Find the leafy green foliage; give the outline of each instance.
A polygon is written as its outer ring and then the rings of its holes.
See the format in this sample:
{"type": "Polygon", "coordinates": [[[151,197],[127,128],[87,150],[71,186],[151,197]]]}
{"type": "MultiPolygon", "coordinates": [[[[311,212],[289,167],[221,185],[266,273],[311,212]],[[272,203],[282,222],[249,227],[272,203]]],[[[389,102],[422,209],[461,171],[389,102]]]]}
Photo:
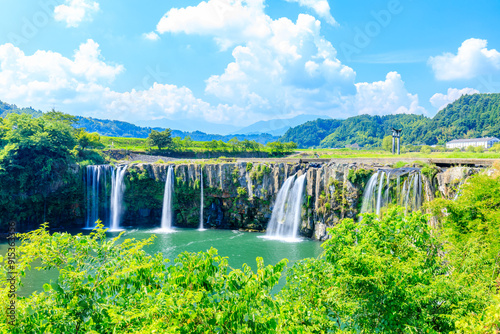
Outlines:
{"type": "MultiPolygon", "coordinates": [[[[43,292],[35,292],[30,297],[19,299],[17,303],[17,326],[13,328],[6,323],[5,311],[0,314],[0,331],[13,333],[52,332],[62,333],[151,332],[207,333],[224,332],[256,333],[273,332],[277,326],[277,320],[272,311],[276,305],[270,290],[277,284],[287,261],[282,259],[276,266],[264,266],[262,259],[257,258],[257,270],[255,274],[246,264],[240,269],[230,269],[226,258],[218,256],[215,249],[195,254],[186,252],[179,255],[172,265],[159,254],[153,256],[147,255],[143,248],[152,242],[153,237],[140,241],[131,239],[121,240],[121,236],[107,240],[101,224],[90,236],[57,233],[50,235],[44,228],[22,236],[23,243],[18,249],[18,271],[24,274],[36,259],[40,262],[39,270],[55,268],[60,271],[56,281],[45,284],[43,292]]],[[[8,302],[6,285],[0,288],[2,308],[8,302]]],[[[6,276],[6,267],[1,265],[0,274],[3,283],[6,276]]],[[[16,284],[21,284],[19,276],[16,284]]]]}
{"type": "Polygon", "coordinates": [[[76,139],[80,147],[84,150],[88,148],[96,149],[100,149],[104,148],[104,144],[101,142],[99,134],[95,133],[89,133],[85,131],[83,130],[85,129],[79,129],[79,130],[76,134],[76,139]]]}
{"type": "MultiPolygon", "coordinates": [[[[383,138],[382,145],[382,149],[389,152],[392,152],[392,143],[393,137],[391,136],[386,136],[383,138]]],[[[396,146],[395,149],[396,150],[397,150],[396,146]]]]}
{"type": "Polygon", "coordinates": [[[170,129],[165,129],[164,131],[160,132],[156,130],[152,130],[149,135],[147,139],[150,146],[156,146],[160,151],[164,148],[168,148],[172,144],[171,131],[170,129]]]}
{"type": "Polygon", "coordinates": [[[369,333],[448,332],[454,329],[454,322],[469,311],[474,298],[470,290],[460,288],[446,273],[452,268],[441,256],[441,244],[429,227],[425,216],[418,212],[405,216],[392,208],[380,221],[373,215],[365,215],[361,224],[347,219],[330,230],[331,239],[324,243],[325,252],[322,258],[315,260],[303,260],[289,270],[288,275],[291,279],[279,295],[286,313],[285,322],[290,329],[304,328],[306,332],[364,332],[369,333]]]}
{"type": "Polygon", "coordinates": [[[369,170],[361,168],[359,169],[349,169],[348,176],[348,180],[352,183],[358,185],[359,185],[363,190],[366,184],[366,183],[369,179],[373,173],[373,170],[369,170]]]}
{"type": "MultiPolygon", "coordinates": [[[[50,218],[58,221],[62,218],[67,217],[69,212],[78,216],[81,212],[79,208],[80,199],[78,199],[80,180],[76,163],[85,160],[91,160],[101,162],[102,158],[97,152],[89,150],[82,151],[77,148],[77,135],[71,125],[72,117],[56,111],[52,111],[42,116],[35,118],[25,113],[9,113],[5,119],[0,118],[0,228],[3,228],[8,220],[13,220],[19,222],[36,221],[36,226],[44,220],[50,218]],[[54,198],[53,194],[58,191],[60,196],[66,196],[63,200],[54,198]]],[[[98,145],[98,138],[93,138],[92,145],[98,145]]],[[[79,131],[82,136],[90,135],[83,131],[79,131]]]]}
{"type": "Polygon", "coordinates": [[[297,145],[293,142],[282,143],[282,142],[277,141],[275,142],[270,142],[266,144],[266,146],[271,154],[271,155],[276,156],[282,156],[286,154],[292,153],[297,147],[297,145]]]}

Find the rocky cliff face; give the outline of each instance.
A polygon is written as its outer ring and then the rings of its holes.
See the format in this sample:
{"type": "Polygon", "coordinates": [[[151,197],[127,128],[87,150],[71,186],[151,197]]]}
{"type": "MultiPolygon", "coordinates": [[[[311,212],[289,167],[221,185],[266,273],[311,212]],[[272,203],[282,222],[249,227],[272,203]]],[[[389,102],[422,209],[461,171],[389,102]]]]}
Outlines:
{"type": "MultiPolygon", "coordinates": [[[[174,167],[176,180],[174,190],[175,225],[182,227],[198,227],[200,212],[200,181],[202,176],[204,181],[204,225],[208,228],[243,229],[264,232],[271,216],[276,197],[285,180],[294,174],[307,176],[300,234],[319,240],[327,239],[327,228],[335,225],[345,218],[356,218],[359,212],[364,188],[368,179],[378,167],[351,163],[338,164],[334,163],[315,164],[267,163],[241,163],[199,164],[178,164],[174,167]]],[[[125,201],[127,209],[124,219],[124,225],[159,225],[160,220],[165,180],[169,164],[133,164],[128,169],[125,201]]],[[[423,176],[423,185],[424,201],[429,201],[438,196],[449,198],[454,196],[460,184],[468,177],[479,170],[471,168],[457,167],[444,170],[435,168],[435,176],[423,176]]]]}
{"type": "MultiPolygon", "coordinates": [[[[353,164],[298,164],[280,163],[256,164],[241,162],[243,163],[199,164],[183,164],[175,165],[174,209],[175,209],[175,226],[197,227],[199,223],[200,209],[200,178],[204,177],[204,227],[221,228],[237,228],[260,231],[264,231],[271,216],[274,203],[278,192],[286,179],[294,174],[301,175],[306,173],[306,188],[303,209],[303,221],[300,233],[305,236],[320,240],[326,238],[326,228],[334,225],[346,217],[354,218],[358,212],[358,204],[362,191],[362,185],[349,181],[349,173],[354,176],[357,170],[366,170],[353,164]]],[[[164,186],[168,165],[164,164],[136,164],[128,167],[127,184],[125,199],[127,209],[124,219],[125,225],[154,224],[160,222],[164,186]]]]}
{"type": "MultiPolygon", "coordinates": [[[[265,231],[269,222],[278,192],[287,178],[295,174],[299,175],[306,174],[306,180],[300,233],[304,236],[319,240],[327,239],[327,228],[335,225],[345,218],[357,219],[361,206],[362,198],[366,183],[372,174],[379,168],[390,168],[389,166],[349,163],[291,163],[282,160],[274,163],[255,163],[175,164],[174,208],[175,212],[175,225],[183,227],[198,227],[200,214],[200,181],[202,176],[204,183],[204,225],[208,228],[243,229],[258,231],[265,231]]],[[[126,184],[124,226],[159,226],[160,222],[168,164],[148,164],[132,164],[128,167],[125,179],[126,184]]],[[[37,222],[50,221],[52,226],[70,226],[83,224],[86,210],[85,197],[85,187],[81,182],[82,171],[75,167],[71,174],[74,175],[74,182],[65,183],[57,182],[51,187],[50,196],[38,206],[26,207],[25,216],[19,218],[20,229],[36,228],[37,222]]],[[[452,199],[468,177],[479,172],[480,168],[460,167],[444,169],[436,168],[430,173],[422,173],[424,201],[433,200],[436,196],[452,199]]],[[[102,199],[109,198],[110,184],[101,190],[102,199]]],[[[109,209],[109,203],[105,202],[100,205],[109,209]]],[[[101,182],[110,182],[110,178],[101,182]]]]}

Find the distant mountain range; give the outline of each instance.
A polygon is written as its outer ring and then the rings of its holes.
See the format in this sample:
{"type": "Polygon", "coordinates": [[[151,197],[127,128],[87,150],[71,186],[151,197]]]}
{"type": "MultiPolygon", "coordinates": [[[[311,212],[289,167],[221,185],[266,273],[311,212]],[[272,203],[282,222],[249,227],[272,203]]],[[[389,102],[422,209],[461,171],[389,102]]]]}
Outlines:
{"type": "Polygon", "coordinates": [[[476,94],[472,95],[465,95],[438,112],[433,118],[411,114],[401,114],[381,116],[360,115],[343,120],[322,120],[310,121],[288,130],[279,140],[284,141],[292,141],[302,148],[312,147],[335,148],[342,148],[348,145],[357,144],[362,147],[380,147],[384,137],[392,134],[392,127],[402,129],[401,140],[404,145],[425,145],[443,144],[450,140],[463,138],[494,137],[500,138],[500,94],[476,94]]]}
{"type": "Polygon", "coordinates": [[[267,133],[276,136],[281,136],[285,134],[290,128],[295,127],[309,121],[320,119],[332,119],[328,116],[324,116],[302,114],[295,117],[287,119],[276,119],[265,121],[260,121],[231,133],[236,134],[248,134],[267,133]]]}
{"type": "Polygon", "coordinates": [[[200,131],[209,134],[217,134],[226,135],[232,133],[238,129],[238,127],[230,125],[213,123],[202,120],[185,119],[173,120],[165,118],[154,120],[137,121],[133,122],[141,127],[162,128],[168,128],[186,132],[200,131]]]}
{"type": "MultiPolygon", "coordinates": [[[[160,126],[152,127],[143,127],[130,123],[121,121],[111,120],[96,119],[88,117],[76,116],[79,122],[74,126],[77,128],[84,128],[90,132],[96,132],[103,136],[120,137],[147,138],[151,129],[162,131],[166,128],[160,126]]],[[[215,134],[209,134],[199,131],[181,131],[169,126],[172,130],[172,136],[183,138],[190,136],[193,141],[202,141],[221,140],[226,142],[234,138],[241,140],[253,140],[262,144],[278,140],[279,137],[264,133],[223,135],[215,134]]],[[[32,108],[20,108],[13,104],[8,104],[0,101],[0,117],[4,117],[10,113],[27,113],[37,117],[43,115],[43,112],[32,108]]]]}
{"type": "MultiPolygon", "coordinates": [[[[96,132],[104,136],[121,137],[147,138],[151,129],[161,131],[165,128],[157,127],[142,127],[126,122],[110,120],[104,120],[78,116],[79,120],[77,126],[79,128],[84,128],[90,132],[96,132]]],[[[240,140],[253,140],[259,143],[264,144],[272,141],[276,141],[280,138],[269,134],[231,135],[208,134],[200,131],[192,131],[192,132],[176,130],[172,129],[172,136],[183,139],[189,135],[193,141],[202,141],[221,140],[226,142],[235,137],[240,140]]]]}
{"type": "Polygon", "coordinates": [[[135,121],[134,123],[142,127],[163,128],[168,128],[188,132],[200,131],[209,134],[231,135],[242,134],[254,135],[255,134],[262,134],[266,133],[275,136],[281,136],[285,134],[288,129],[299,125],[309,121],[315,120],[319,118],[328,119],[332,119],[328,116],[310,115],[303,114],[292,118],[286,119],[276,119],[265,121],[259,121],[248,126],[242,128],[231,125],[213,123],[202,120],[183,119],[175,120],[164,118],[155,120],[135,121]]]}

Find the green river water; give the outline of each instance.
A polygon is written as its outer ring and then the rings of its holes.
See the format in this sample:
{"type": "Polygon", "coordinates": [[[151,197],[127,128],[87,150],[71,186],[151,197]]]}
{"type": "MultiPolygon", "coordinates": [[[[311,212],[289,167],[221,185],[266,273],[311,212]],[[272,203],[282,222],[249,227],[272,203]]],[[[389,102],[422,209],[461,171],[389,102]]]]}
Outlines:
{"type": "MultiPolygon", "coordinates": [[[[288,242],[263,238],[265,234],[226,230],[210,230],[200,231],[193,229],[183,229],[177,228],[174,233],[158,233],[153,229],[145,229],[127,230],[121,238],[134,238],[138,240],[149,238],[153,233],[157,236],[153,244],[144,249],[150,254],[161,252],[164,256],[172,261],[183,251],[196,252],[205,251],[213,247],[218,250],[219,255],[228,257],[229,265],[233,268],[240,268],[245,263],[256,271],[256,257],[263,257],[265,265],[273,265],[285,258],[289,260],[289,267],[298,260],[310,257],[317,257],[322,252],[321,243],[307,239],[297,242],[288,242]]],[[[23,280],[24,285],[19,293],[20,296],[26,296],[37,290],[42,290],[43,284],[57,278],[57,270],[39,272],[33,269],[23,280]]],[[[0,247],[0,254],[5,257],[8,246],[5,242],[0,247]]],[[[88,230],[77,230],[70,232],[89,234],[88,230]]],[[[118,232],[108,233],[109,237],[117,236],[118,232]]],[[[284,283],[283,278],[277,288],[281,287],[284,283]]]]}

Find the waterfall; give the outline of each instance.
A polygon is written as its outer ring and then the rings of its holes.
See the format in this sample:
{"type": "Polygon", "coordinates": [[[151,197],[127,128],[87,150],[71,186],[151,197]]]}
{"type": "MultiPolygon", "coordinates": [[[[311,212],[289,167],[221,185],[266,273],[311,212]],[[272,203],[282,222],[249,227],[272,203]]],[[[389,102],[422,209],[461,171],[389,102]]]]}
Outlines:
{"type": "Polygon", "coordinates": [[[382,171],[381,174],[380,179],[378,182],[378,193],[376,205],[376,211],[377,215],[379,215],[382,204],[382,188],[383,188],[385,172],[382,171]]]}
{"type": "Polygon", "coordinates": [[[203,167],[201,167],[200,176],[200,219],[198,231],[203,231],[205,230],[204,225],[204,221],[203,223],[204,217],[204,194],[203,167]]]}
{"type": "Polygon", "coordinates": [[[107,193],[107,175],[111,169],[109,165],[91,165],[86,167],[85,181],[86,189],[86,229],[91,229],[95,228],[95,222],[100,219],[106,222],[108,217],[106,210],[100,210],[101,203],[105,204],[106,200],[101,200],[101,197],[105,198],[107,193]],[[104,178],[103,182],[100,181],[104,178]],[[102,190],[104,190],[102,195],[102,190]]]}
{"type": "Polygon", "coordinates": [[[112,171],[112,176],[111,183],[112,181],[111,196],[110,210],[111,218],[111,222],[110,231],[117,231],[121,230],[120,227],[121,218],[123,213],[123,197],[125,189],[125,185],[123,181],[127,167],[127,165],[116,166],[112,171]]]}
{"type": "Polygon", "coordinates": [[[273,210],[272,215],[267,228],[266,237],[276,239],[287,240],[292,241],[297,240],[297,235],[300,227],[305,179],[305,175],[297,177],[296,174],[287,179],[279,191],[277,197],[273,210]]]}
{"type": "Polygon", "coordinates": [[[165,183],[164,197],[163,204],[161,222],[161,231],[168,232],[172,230],[173,213],[172,206],[173,199],[174,181],[174,175],[173,166],[169,166],[165,183]]]}
{"type": "Polygon", "coordinates": [[[392,203],[405,207],[405,212],[417,210],[422,206],[422,177],[420,171],[415,168],[400,168],[391,170],[379,170],[373,174],[368,182],[363,195],[363,199],[361,213],[375,213],[380,216],[381,209],[392,203]],[[395,186],[391,186],[391,177],[396,184],[395,190],[391,191],[395,186]],[[402,181],[402,189],[400,188],[402,181]]]}
{"type": "Polygon", "coordinates": [[[377,171],[376,173],[372,175],[368,182],[363,195],[363,200],[362,204],[361,213],[369,212],[373,212],[376,207],[377,203],[376,203],[374,195],[374,189],[375,189],[377,185],[378,177],[380,175],[381,171],[377,171]]]}

